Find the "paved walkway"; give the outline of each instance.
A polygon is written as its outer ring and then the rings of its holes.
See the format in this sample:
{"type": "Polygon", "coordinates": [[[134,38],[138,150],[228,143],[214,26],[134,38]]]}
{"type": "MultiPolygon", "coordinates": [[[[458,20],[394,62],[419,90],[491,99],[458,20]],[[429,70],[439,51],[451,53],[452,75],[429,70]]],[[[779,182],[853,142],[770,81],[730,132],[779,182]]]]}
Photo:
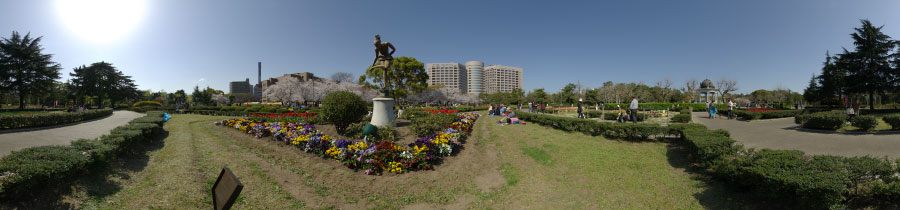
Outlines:
{"type": "Polygon", "coordinates": [[[860,156],[871,155],[877,157],[887,156],[893,158],[900,158],[900,133],[894,132],[888,132],[875,134],[859,133],[839,133],[828,131],[819,131],[800,128],[794,122],[794,118],[759,120],[749,122],[736,120],[729,120],[725,118],[708,119],[708,114],[700,112],[694,112],[692,121],[706,125],[709,129],[724,129],[730,132],[732,138],[749,148],[791,149],[803,151],[808,154],[821,154],[847,156],[860,156]]]}
{"type": "Polygon", "coordinates": [[[96,138],[109,133],[113,128],[126,124],[133,119],[144,116],[145,114],[129,111],[114,111],[112,115],[101,119],[62,127],[20,132],[0,134],[0,156],[4,156],[10,154],[10,152],[30,147],[49,145],[67,145],[74,140],[96,138]]]}

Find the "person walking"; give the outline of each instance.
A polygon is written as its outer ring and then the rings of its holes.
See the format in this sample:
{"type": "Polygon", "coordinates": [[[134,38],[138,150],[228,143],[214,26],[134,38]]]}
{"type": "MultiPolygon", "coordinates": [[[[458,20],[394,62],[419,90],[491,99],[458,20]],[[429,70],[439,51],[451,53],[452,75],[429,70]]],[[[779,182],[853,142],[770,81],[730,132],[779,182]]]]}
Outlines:
{"type": "Polygon", "coordinates": [[[710,107],[710,102],[706,102],[706,109],[709,114],[708,118],[710,118],[711,120],[712,116],[712,112],[710,111],[711,105],[710,107]]]}
{"type": "Polygon", "coordinates": [[[581,99],[579,99],[577,108],[578,118],[580,119],[584,119],[584,117],[582,107],[583,100],[581,99]]]}
{"type": "Polygon", "coordinates": [[[638,101],[634,96],[632,96],[632,100],[630,105],[629,107],[631,114],[630,112],[630,116],[631,118],[633,123],[636,123],[637,121],[637,117],[638,101]]]}
{"type": "Polygon", "coordinates": [[[733,111],[734,105],[733,101],[731,100],[730,99],[727,105],[728,107],[728,119],[734,119],[733,111]]]}

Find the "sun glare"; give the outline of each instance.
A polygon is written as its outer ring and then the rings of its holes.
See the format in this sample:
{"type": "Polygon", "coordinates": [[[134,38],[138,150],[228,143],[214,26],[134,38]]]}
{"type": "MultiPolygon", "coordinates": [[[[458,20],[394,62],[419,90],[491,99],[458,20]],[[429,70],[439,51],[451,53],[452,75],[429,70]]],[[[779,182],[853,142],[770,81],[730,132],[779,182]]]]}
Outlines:
{"type": "Polygon", "coordinates": [[[146,0],[57,0],[57,9],[65,25],[74,33],[90,41],[107,43],[116,41],[129,33],[139,23],[145,12],[146,0]]]}

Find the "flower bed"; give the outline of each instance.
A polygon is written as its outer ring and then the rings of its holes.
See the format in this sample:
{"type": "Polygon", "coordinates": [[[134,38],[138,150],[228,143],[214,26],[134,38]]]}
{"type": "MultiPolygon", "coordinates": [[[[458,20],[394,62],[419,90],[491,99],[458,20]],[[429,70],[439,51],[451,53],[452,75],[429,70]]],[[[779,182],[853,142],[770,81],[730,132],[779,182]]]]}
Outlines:
{"type": "Polygon", "coordinates": [[[317,115],[314,113],[303,112],[305,113],[270,113],[266,114],[250,113],[250,119],[258,121],[277,122],[288,122],[297,123],[310,124],[311,120],[315,120],[317,115]]]}
{"type": "Polygon", "coordinates": [[[289,122],[274,122],[262,121],[246,118],[240,119],[227,119],[216,124],[234,128],[258,138],[269,137],[273,140],[295,147],[305,152],[340,161],[346,166],[355,170],[364,170],[366,174],[372,175],[386,172],[399,173],[416,170],[431,169],[445,157],[455,154],[461,147],[475,122],[480,115],[476,113],[457,113],[458,120],[448,125],[441,131],[429,136],[417,140],[413,143],[404,146],[398,145],[391,141],[377,141],[334,139],[318,130],[312,125],[305,125],[289,122]]]}

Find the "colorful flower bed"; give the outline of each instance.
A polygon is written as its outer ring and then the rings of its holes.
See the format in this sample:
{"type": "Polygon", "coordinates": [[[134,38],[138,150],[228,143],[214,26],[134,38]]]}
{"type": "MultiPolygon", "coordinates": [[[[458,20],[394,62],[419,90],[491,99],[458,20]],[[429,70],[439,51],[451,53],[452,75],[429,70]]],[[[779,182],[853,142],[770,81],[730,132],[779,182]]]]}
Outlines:
{"type": "Polygon", "coordinates": [[[248,118],[230,119],[219,122],[216,124],[237,129],[258,138],[269,137],[273,140],[293,146],[308,153],[312,153],[322,157],[336,159],[348,167],[355,170],[364,170],[366,174],[372,175],[386,172],[399,173],[416,170],[431,169],[445,157],[455,154],[461,147],[480,114],[474,113],[460,113],[457,120],[441,131],[427,137],[419,139],[405,147],[390,141],[378,141],[334,139],[318,130],[312,125],[306,125],[290,122],[273,122],[248,118]]]}
{"type": "Polygon", "coordinates": [[[314,113],[309,113],[305,112],[303,113],[279,113],[281,114],[276,113],[262,114],[251,113],[249,119],[257,121],[276,122],[286,122],[308,124],[311,119],[315,119],[317,115],[314,113]]]}
{"type": "Polygon", "coordinates": [[[442,113],[447,114],[453,114],[458,112],[457,110],[447,109],[427,109],[426,111],[429,113],[434,114],[438,114],[442,113]]]}

